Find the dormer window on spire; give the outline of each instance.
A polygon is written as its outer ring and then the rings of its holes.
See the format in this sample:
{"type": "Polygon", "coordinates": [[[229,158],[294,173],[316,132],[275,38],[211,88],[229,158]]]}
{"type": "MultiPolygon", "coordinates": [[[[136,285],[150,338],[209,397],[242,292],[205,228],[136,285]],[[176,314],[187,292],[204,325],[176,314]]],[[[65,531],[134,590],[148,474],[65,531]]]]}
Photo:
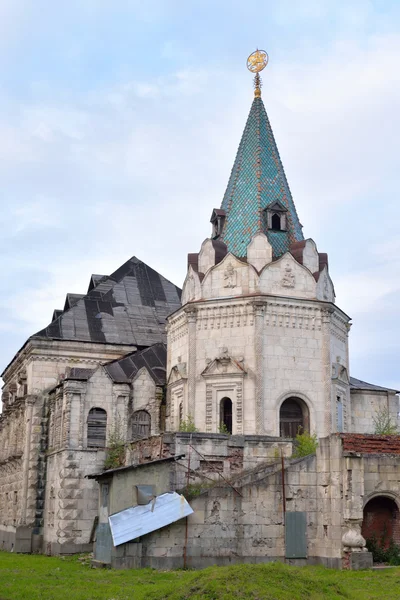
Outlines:
{"type": "Polygon", "coordinates": [[[224,210],[220,209],[214,209],[212,213],[210,221],[212,225],[212,233],[211,238],[216,239],[220,236],[222,232],[226,214],[224,210]]]}
{"type": "Polygon", "coordinates": [[[264,209],[266,216],[267,225],[267,229],[273,231],[286,231],[287,227],[286,220],[286,214],[288,211],[279,201],[275,201],[264,209]]]}

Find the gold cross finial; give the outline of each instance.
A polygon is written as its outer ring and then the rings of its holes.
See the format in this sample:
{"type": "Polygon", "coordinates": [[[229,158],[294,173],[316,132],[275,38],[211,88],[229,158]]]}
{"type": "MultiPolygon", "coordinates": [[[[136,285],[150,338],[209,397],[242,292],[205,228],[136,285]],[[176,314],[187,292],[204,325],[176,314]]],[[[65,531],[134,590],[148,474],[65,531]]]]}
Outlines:
{"type": "Polygon", "coordinates": [[[268,62],[268,54],[263,50],[258,49],[250,55],[247,60],[247,68],[253,73],[255,73],[254,83],[255,91],[255,97],[260,97],[262,84],[259,72],[263,70],[267,66],[268,62]]]}

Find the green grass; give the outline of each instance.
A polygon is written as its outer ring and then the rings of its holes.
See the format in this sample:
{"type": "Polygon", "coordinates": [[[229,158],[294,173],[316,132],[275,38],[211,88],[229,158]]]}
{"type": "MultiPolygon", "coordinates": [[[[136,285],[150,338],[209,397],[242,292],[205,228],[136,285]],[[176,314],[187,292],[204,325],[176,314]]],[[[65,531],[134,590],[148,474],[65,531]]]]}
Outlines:
{"type": "Polygon", "coordinates": [[[0,600],[200,600],[324,600],[373,600],[377,599],[400,600],[400,567],[381,571],[343,572],[316,567],[297,568],[275,563],[261,565],[241,565],[226,567],[211,567],[201,571],[156,571],[148,569],[119,571],[91,569],[89,565],[81,562],[76,558],[60,558],[35,555],[19,555],[0,552],[0,600]]]}

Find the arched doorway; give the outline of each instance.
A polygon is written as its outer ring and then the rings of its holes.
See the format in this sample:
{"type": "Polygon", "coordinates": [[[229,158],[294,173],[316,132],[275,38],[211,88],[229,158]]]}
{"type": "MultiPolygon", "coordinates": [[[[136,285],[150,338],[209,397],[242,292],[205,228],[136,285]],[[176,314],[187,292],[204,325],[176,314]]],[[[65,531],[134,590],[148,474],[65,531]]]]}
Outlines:
{"type": "Polygon", "coordinates": [[[290,397],[283,402],[280,408],[279,426],[280,428],[280,437],[293,438],[299,433],[309,432],[309,411],[307,406],[304,401],[296,397],[290,397]]]}
{"type": "Polygon", "coordinates": [[[232,434],[232,402],[230,398],[225,397],[221,400],[220,409],[220,427],[222,431],[227,433],[232,434]]]}
{"type": "Polygon", "coordinates": [[[362,536],[368,541],[373,541],[379,548],[386,549],[392,541],[400,545],[400,516],[398,507],[396,503],[392,498],[385,496],[377,496],[369,500],[365,506],[363,513],[362,536]]]}

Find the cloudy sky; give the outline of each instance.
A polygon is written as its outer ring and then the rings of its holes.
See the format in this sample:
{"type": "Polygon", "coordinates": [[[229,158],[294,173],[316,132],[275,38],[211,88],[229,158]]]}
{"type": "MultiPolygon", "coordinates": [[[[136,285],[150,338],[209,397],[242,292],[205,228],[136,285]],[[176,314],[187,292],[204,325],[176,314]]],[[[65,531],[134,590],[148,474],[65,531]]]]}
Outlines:
{"type": "Polygon", "coordinates": [[[49,323],[53,309],[63,307],[66,292],[85,293],[91,273],[108,274],[134,254],[180,286],[184,280],[187,252],[197,251],[203,239],[209,235],[211,210],[220,205],[253,95],[251,76],[245,66],[247,57],[257,46],[268,50],[271,62],[263,74],[263,95],[306,237],[313,237],[320,251],[328,252],[338,305],[354,319],[351,335],[352,376],[400,389],[400,241],[399,160],[400,116],[400,3],[396,0],[264,0],[256,4],[233,0],[68,0],[2,0],[0,4],[0,212],[2,277],[0,283],[0,365],[3,369],[27,337],[49,323]]]}

